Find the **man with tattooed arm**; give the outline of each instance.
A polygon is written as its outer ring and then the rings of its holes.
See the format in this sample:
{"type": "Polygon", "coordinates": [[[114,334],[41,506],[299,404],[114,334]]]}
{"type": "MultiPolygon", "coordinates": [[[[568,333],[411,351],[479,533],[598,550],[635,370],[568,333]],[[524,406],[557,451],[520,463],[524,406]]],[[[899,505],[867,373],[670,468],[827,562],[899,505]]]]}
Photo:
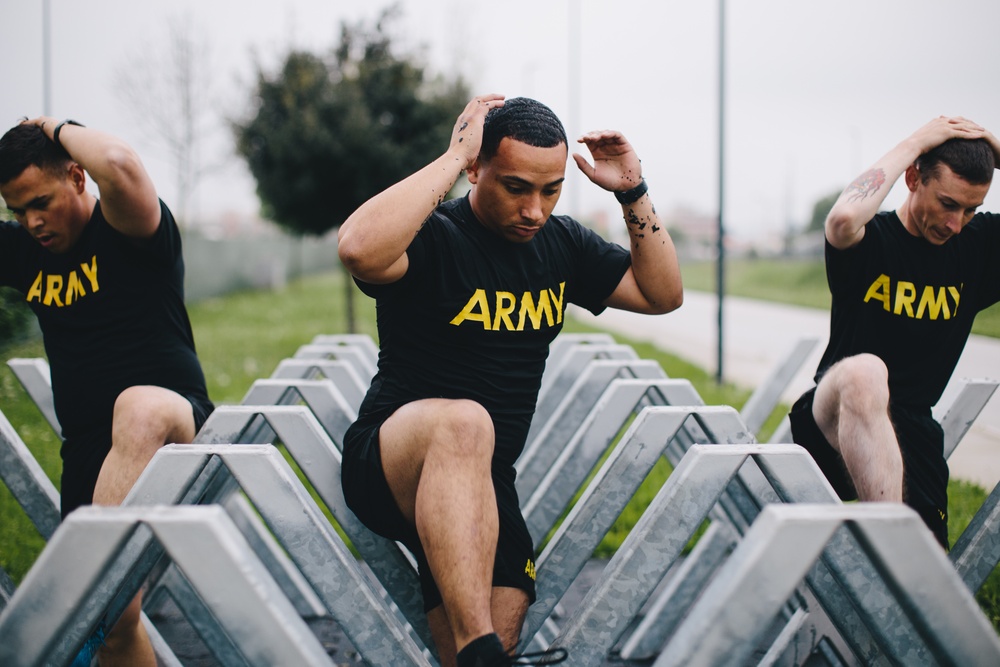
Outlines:
{"type": "Polygon", "coordinates": [[[980,125],[961,117],[942,117],[930,121],[890,151],[844,190],[825,220],[827,278],[832,296],[830,339],[815,376],[816,386],[797,400],[790,413],[793,440],[809,450],[842,500],[904,502],[916,510],[941,544],[947,549],[947,463],[943,455],[943,431],[931,414],[949,380],[967,340],[976,314],[1000,299],[1000,214],[975,213],[987,194],[1000,154],[1000,141],[980,125]],[[909,193],[897,211],[878,211],[890,189],[902,174],[909,193]]]}
{"type": "Polygon", "coordinates": [[[534,591],[534,552],[514,487],[514,464],[525,443],[550,343],[561,329],[566,305],[572,302],[599,314],[606,306],[651,314],[666,313],[681,305],[682,289],[675,247],[653,208],[635,151],[618,131],[590,132],[577,140],[589,149],[594,165],[577,153],[573,160],[590,181],[617,197],[630,237],[630,251],[608,242],[567,216],[552,215],[564,182],[569,145],[562,125],[550,109],[535,100],[487,95],[472,99],[456,123],[448,150],[435,161],[366,202],[340,228],[339,255],[365,293],[376,298],[380,349],[378,372],[344,443],[343,482],[346,499],[359,518],[376,532],[406,544],[416,557],[429,623],[444,667],[488,667],[513,664],[552,664],[566,659],[561,649],[531,658],[511,656],[534,591]],[[466,197],[443,201],[463,171],[473,187],[466,197]]]}

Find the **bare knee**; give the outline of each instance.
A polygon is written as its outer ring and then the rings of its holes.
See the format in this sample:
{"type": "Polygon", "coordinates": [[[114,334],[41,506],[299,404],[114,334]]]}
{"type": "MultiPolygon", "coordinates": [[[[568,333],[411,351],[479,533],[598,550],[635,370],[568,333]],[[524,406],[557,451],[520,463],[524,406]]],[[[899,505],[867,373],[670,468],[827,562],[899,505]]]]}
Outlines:
{"type": "Polygon", "coordinates": [[[821,402],[839,416],[861,417],[886,414],[889,404],[888,371],[884,362],[877,356],[870,354],[862,354],[843,359],[832,367],[823,378],[817,391],[817,400],[821,402]]]}
{"type": "Polygon", "coordinates": [[[488,412],[477,402],[463,399],[447,401],[441,408],[435,419],[434,428],[431,438],[435,448],[446,451],[448,456],[457,459],[491,460],[494,448],[494,430],[492,420],[488,412]]]}
{"type": "Polygon", "coordinates": [[[120,451],[162,446],[168,442],[190,442],[194,436],[194,421],[190,403],[178,394],[164,388],[148,386],[135,386],[125,389],[116,400],[113,413],[113,447],[120,451]]]}

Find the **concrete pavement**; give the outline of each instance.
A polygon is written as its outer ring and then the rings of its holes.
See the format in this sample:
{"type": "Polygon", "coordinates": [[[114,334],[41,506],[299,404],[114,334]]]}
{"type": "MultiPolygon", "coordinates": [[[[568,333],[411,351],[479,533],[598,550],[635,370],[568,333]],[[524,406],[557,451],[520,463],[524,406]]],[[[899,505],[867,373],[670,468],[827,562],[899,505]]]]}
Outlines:
{"type": "MultiPolygon", "coordinates": [[[[752,389],[765,379],[803,336],[816,337],[819,342],[783,396],[783,401],[790,403],[813,384],[812,378],[828,339],[829,316],[827,311],[726,296],[724,311],[723,371],[725,379],[737,385],[752,389]]],[[[653,317],[609,309],[598,317],[574,307],[570,313],[578,320],[636,340],[647,341],[666,351],[711,371],[717,368],[717,297],[713,294],[686,290],[684,304],[680,310],[664,316],[653,317]]],[[[999,390],[986,406],[949,461],[952,477],[978,483],[989,492],[1000,480],[1000,394],[999,390]]],[[[965,378],[1000,379],[1000,340],[981,336],[971,336],[951,381],[934,413],[940,418],[957,393],[956,381],[965,378]]]]}

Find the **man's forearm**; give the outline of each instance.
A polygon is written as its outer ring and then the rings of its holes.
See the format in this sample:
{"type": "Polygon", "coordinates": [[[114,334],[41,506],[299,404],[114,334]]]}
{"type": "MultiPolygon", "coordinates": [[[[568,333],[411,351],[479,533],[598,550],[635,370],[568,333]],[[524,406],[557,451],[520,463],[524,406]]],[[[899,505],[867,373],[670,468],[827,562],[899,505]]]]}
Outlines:
{"type": "Polygon", "coordinates": [[[864,227],[879,211],[891,188],[906,169],[920,154],[920,150],[914,146],[912,140],[908,139],[901,143],[848,185],[835,203],[827,217],[825,225],[826,235],[831,244],[838,248],[848,247],[857,242],[864,227]]]}
{"type": "Polygon", "coordinates": [[[429,165],[371,198],[355,211],[341,226],[338,236],[340,257],[352,274],[362,279],[380,280],[388,277],[381,274],[391,268],[405,252],[416,234],[435,209],[445,198],[465,168],[465,164],[450,153],[446,153],[429,165]]]}
{"type": "Polygon", "coordinates": [[[825,225],[826,237],[833,246],[842,249],[856,244],[863,235],[864,226],[876,215],[894,183],[918,157],[949,140],[957,138],[966,139],[988,138],[988,133],[980,126],[965,118],[940,116],[927,123],[901,142],[846,188],[831,210],[825,225]]]}
{"type": "Polygon", "coordinates": [[[675,247],[670,235],[663,225],[648,195],[644,195],[641,199],[632,204],[622,206],[623,211],[630,238],[632,269],[637,286],[649,305],[647,312],[664,313],[676,309],[681,303],[683,296],[681,273],[675,247]]]}
{"type": "Polygon", "coordinates": [[[123,140],[115,136],[77,124],[64,122],[48,117],[41,117],[28,122],[38,125],[49,138],[56,142],[55,130],[59,127],[58,142],[74,161],[86,171],[97,185],[100,194],[102,210],[109,224],[127,236],[138,238],[151,236],[158,228],[160,217],[159,201],[154,184],[146,171],[138,154],[123,140]]]}

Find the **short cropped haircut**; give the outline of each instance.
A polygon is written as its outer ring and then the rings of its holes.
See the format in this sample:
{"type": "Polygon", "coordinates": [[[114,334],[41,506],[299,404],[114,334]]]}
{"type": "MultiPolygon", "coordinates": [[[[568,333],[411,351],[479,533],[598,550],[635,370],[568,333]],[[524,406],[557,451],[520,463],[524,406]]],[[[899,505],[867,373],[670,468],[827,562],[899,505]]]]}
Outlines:
{"type": "Polygon", "coordinates": [[[949,140],[920,156],[915,163],[920,173],[922,182],[927,183],[930,179],[938,176],[941,163],[947,166],[957,175],[972,185],[991,184],[995,165],[995,158],[991,148],[985,139],[967,139],[955,138],[949,140]]]}
{"type": "Polygon", "coordinates": [[[568,145],[565,129],[559,119],[549,107],[533,99],[521,97],[505,100],[504,106],[491,109],[485,118],[482,144],[480,150],[480,160],[489,161],[496,153],[502,139],[506,137],[535,147],[548,148],[561,144],[568,145]]]}
{"type": "Polygon", "coordinates": [[[45,135],[41,127],[31,124],[19,124],[6,132],[0,139],[0,184],[5,184],[15,179],[29,167],[33,165],[44,171],[54,174],[60,172],[72,160],[68,153],[45,135]]]}

